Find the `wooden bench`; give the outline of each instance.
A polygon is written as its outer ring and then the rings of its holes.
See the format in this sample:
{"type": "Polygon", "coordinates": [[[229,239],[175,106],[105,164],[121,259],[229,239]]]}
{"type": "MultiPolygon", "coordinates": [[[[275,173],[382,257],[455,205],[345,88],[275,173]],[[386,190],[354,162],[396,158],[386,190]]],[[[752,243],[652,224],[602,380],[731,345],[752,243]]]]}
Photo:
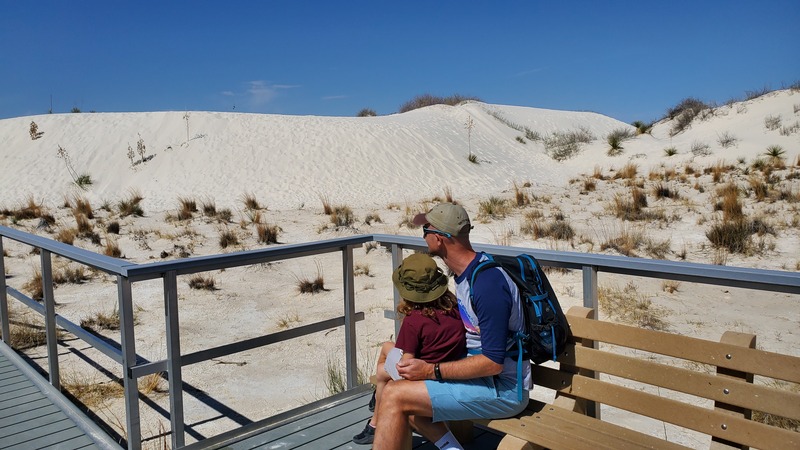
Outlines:
{"type": "MultiPolygon", "coordinates": [[[[574,307],[567,314],[574,338],[565,353],[553,367],[537,366],[533,368],[534,383],[556,391],[553,403],[543,403],[532,399],[527,410],[517,417],[477,422],[482,425],[506,434],[498,448],[503,450],[540,448],[569,449],[688,448],[665,439],[666,426],[661,424],[655,436],[599,419],[599,405],[606,405],[697,432],[711,449],[739,448],[780,449],[800,449],[800,433],[751,420],[753,410],[800,421],[800,392],[776,387],[776,379],[800,384],[800,358],[755,349],[755,336],[726,331],[720,342],[716,342],[595,320],[591,309],[574,307]],[[754,375],[765,378],[753,383],[754,375]],[[598,350],[594,344],[603,342],[598,350]]],[[[640,421],[633,417],[619,420],[624,426],[640,421]]],[[[687,443],[696,448],[698,443],[687,443]]]]}

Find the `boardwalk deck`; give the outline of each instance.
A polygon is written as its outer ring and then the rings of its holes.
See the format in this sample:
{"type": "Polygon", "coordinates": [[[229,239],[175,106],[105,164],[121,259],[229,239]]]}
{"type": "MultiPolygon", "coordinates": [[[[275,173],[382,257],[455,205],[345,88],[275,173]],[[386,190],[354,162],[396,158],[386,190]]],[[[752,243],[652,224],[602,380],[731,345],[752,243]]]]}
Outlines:
{"type": "MultiPolygon", "coordinates": [[[[205,448],[233,450],[282,449],[321,450],[338,449],[369,450],[371,446],[352,444],[352,436],[360,432],[371,415],[367,407],[371,393],[370,389],[362,387],[306,406],[251,425],[237,431],[237,436],[221,436],[190,445],[186,450],[205,448]]],[[[480,450],[496,448],[502,436],[476,427],[474,431],[474,441],[465,445],[466,450],[480,450]]],[[[418,450],[436,450],[436,446],[415,433],[413,447],[418,450]]]]}
{"type": "Polygon", "coordinates": [[[5,450],[54,449],[72,450],[83,449],[107,449],[120,448],[90,420],[73,406],[4,343],[0,340],[0,448],[5,450]]]}

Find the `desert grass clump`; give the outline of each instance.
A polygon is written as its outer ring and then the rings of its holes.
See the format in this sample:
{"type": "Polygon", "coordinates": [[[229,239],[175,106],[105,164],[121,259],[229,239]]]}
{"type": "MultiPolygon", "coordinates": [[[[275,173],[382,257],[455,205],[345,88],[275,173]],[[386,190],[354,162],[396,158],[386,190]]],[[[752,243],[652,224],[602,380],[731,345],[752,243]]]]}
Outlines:
{"type": "Polygon", "coordinates": [[[65,284],[63,283],[81,284],[89,279],[85,269],[83,266],[74,267],[66,266],[60,270],[54,271],[52,276],[54,284],[65,284]]]}
{"type": "Polygon", "coordinates": [[[89,219],[93,219],[94,217],[93,209],[89,201],[83,197],[79,196],[75,196],[71,204],[71,208],[74,216],[76,214],[81,214],[85,215],[89,219]]]}
{"type": "Polygon", "coordinates": [[[128,196],[129,197],[123,199],[118,202],[118,211],[121,217],[133,216],[138,217],[144,216],[144,212],[140,205],[140,204],[143,199],[142,195],[137,191],[131,191],[128,196]]]}
{"type": "Polygon", "coordinates": [[[626,179],[631,180],[635,178],[638,172],[638,166],[633,163],[627,163],[614,175],[613,179],[626,179]]]}
{"type": "Polygon", "coordinates": [[[62,377],[61,384],[64,390],[72,397],[86,407],[96,407],[104,404],[109,400],[113,398],[124,398],[124,388],[119,381],[97,382],[93,379],[79,374],[75,372],[67,372],[62,377]]]}
{"type": "Polygon", "coordinates": [[[35,300],[42,300],[44,295],[43,290],[43,280],[41,271],[39,269],[35,269],[33,274],[31,278],[26,282],[22,286],[25,291],[29,293],[30,297],[35,300]]]}
{"type": "Polygon", "coordinates": [[[245,193],[241,195],[241,200],[244,206],[245,210],[257,210],[264,209],[258,201],[254,193],[245,193]]]}
{"type": "Polygon", "coordinates": [[[678,291],[681,283],[679,281],[673,280],[663,280],[661,284],[661,287],[662,291],[669,293],[674,293],[678,291]]]}
{"type": "Polygon", "coordinates": [[[198,211],[197,204],[195,200],[191,198],[185,197],[179,197],[178,200],[179,205],[179,209],[177,217],[180,220],[189,220],[193,218],[193,213],[198,211]]]}
{"type": "Polygon", "coordinates": [[[119,235],[120,231],[120,225],[118,221],[111,221],[106,227],[106,231],[107,233],[119,235]]]}
{"type": "Polygon", "coordinates": [[[778,161],[782,162],[785,158],[785,150],[779,145],[770,145],[766,150],[764,154],[772,160],[773,162],[778,161]]]}
{"type": "Polygon", "coordinates": [[[654,185],[652,190],[653,196],[657,199],[662,199],[667,198],[676,200],[681,198],[677,190],[672,188],[669,186],[662,183],[657,183],[659,184],[654,185]]]}
{"type": "Polygon", "coordinates": [[[46,331],[44,326],[25,319],[21,320],[15,319],[11,321],[9,332],[10,336],[9,343],[11,347],[17,350],[23,350],[37,347],[43,345],[47,342],[46,331]]]}
{"type": "Polygon", "coordinates": [[[355,216],[352,210],[349,206],[344,205],[340,205],[334,207],[330,215],[329,215],[331,223],[338,227],[347,227],[353,225],[356,220],[355,216]]]}
{"type": "Polygon", "coordinates": [[[370,213],[368,214],[367,214],[363,222],[367,225],[371,225],[374,223],[383,223],[383,221],[378,213],[370,213]]]}
{"type": "Polygon", "coordinates": [[[263,223],[256,224],[256,229],[257,239],[259,243],[268,244],[278,244],[278,236],[281,230],[280,226],[263,223]]]}
{"type": "Polygon", "coordinates": [[[607,152],[608,156],[617,156],[623,153],[623,149],[622,144],[625,140],[629,140],[635,136],[634,132],[629,129],[625,128],[613,130],[607,137],[607,141],[610,147],[607,152]]]}
{"type": "Polygon", "coordinates": [[[106,237],[106,242],[103,253],[108,256],[116,258],[121,258],[122,254],[121,250],[119,246],[115,240],[109,236],[106,237]]]}
{"type": "Polygon", "coordinates": [[[751,191],[755,197],[757,201],[764,201],[769,195],[769,189],[768,185],[764,182],[762,178],[752,175],[748,178],[748,182],[751,191]]]}
{"type": "Polygon", "coordinates": [[[581,146],[594,140],[593,134],[586,128],[580,128],[580,129],[567,132],[555,132],[544,139],[545,152],[552,158],[558,161],[563,161],[576,156],[581,150],[581,146]]]}
{"type": "Polygon", "coordinates": [[[678,151],[676,147],[672,146],[670,147],[668,147],[663,150],[665,156],[670,157],[675,155],[678,154],[678,151]]]}
{"type": "Polygon", "coordinates": [[[55,238],[57,241],[71,245],[73,245],[76,237],[78,233],[76,228],[63,228],[58,231],[55,238]]]}
{"type": "Polygon", "coordinates": [[[318,264],[317,272],[316,276],[312,278],[297,278],[297,288],[300,293],[307,293],[314,294],[325,290],[324,285],[324,278],[320,267],[318,264]]]}
{"type": "Polygon", "coordinates": [[[240,244],[237,235],[232,230],[226,229],[221,229],[219,235],[219,246],[224,249],[230,246],[236,245],[240,244]]]}
{"type": "Polygon", "coordinates": [[[37,203],[34,197],[30,194],[22,206],[16,210],[12,211],[11,212],[12,219],[15,221],[41,218],[44,213],[44,208],[41,203],[37,203]]]}
{"type": "Polygon", "coordinates": [[[524,187],[524,185],[520,186],[516,181],[513,183],[514,193],[514,199],[517,207],[522,207],[530,204],[531,200],[530,194],[528,192],[524,187]]]}
{"type": "Polygon", "coordinates": [[[623,227],[616,236],[612,236],[600,245],[600,250],[614,250],[625,256],[637,256],[635,252],[646,241],[641,231],[632,229],[628,227],[623,227]]]}
{"type": "Polygon", "coordinates": [[[95,315],[81,320],[80,323],[81,328],[98,332],[104,330],[120,330],[120,318],[119,311],[116,309],[110,313],[101,312],[95,313],[95,315]]]}
{"type": "Polygon", "coordinates": [[[646,195],[644,191],[636,187],[632,187],[630,191],[629,197],[619,193],[616,194],[611,205],[611,209],[615,216],[623,220],[633,221],[657,218],[655,214],[649,214],[645,212],[643,208],[647,207],[648,203],[646,195]]]}
{"type": "Polygon", "coordinates": [[[504,218],[510,211],[509,205],[507,200],[495,196],[491,196],[486,200],[479,202],[479,215],[486,218],[504,218]]]}
{"type": "Polygon", "coordinates": [[[638,292],[637,288],[633,283],[629,283],[621,289],[614,286],[600,286],[598,290],[598,300],[601,310],[610,317],[624,323],[650,329],[663,331],[668,329],[668,323],[664,320],[667,315],[666,310],[653,304],[647,296],[638,292]]]}
{"type": "Polygon", "coordinates": [[[207,290],[211,291],[216,290],[214,277],[207,277],[200,275],[194,275],[188,282],[189,288],[197,290],[207,290]]]}
{"type": "Polygon", "coordinates": [[[596,181],[593,179],[589,178],[584,180],[583,187],[583,191],[586,192],[592,192],[596,190],[596,181]]]}
{"type": "Polygon", "coordinates": [[[717,190],[717,196],[721,199],[715,206],[715,210],[722,211],[723,215],[723,221],[728,222],[744,219],[743,207],[739,199],[740,190],[735,183],[728,183],[717,190]]]}
{"type": "Polygon", "coordinates": [[[727,148],[732,146],[736,144],[737,139],[727,131],[722,133],[718,133],[718,138],[717,143],[723,148],[727,148]]]}

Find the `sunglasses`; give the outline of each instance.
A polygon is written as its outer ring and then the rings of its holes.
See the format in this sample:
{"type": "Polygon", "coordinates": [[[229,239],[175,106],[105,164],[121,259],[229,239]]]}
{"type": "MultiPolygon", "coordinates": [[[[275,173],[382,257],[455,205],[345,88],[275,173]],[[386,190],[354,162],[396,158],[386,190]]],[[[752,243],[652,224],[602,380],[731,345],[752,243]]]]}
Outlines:
{"type": "Polygon", "coordinates": [[[423,225],[423,237],[425,237],[429,234],[435,234],[447,237],[447,238],[451,238],[453,236],[449,233],[429,228],[426,224],[424,227],[423,225]]]}

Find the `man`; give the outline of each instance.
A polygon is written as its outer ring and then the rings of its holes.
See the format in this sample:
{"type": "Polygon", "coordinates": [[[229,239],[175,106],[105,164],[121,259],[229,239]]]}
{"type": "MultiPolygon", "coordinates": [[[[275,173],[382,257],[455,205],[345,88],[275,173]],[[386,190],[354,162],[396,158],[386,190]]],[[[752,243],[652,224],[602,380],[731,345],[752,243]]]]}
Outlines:
{"type": "Polygon", "coordinates": [[[389,384],[384,390],[373,448],[377,450],[399,449],[404,447],[411,426],[443,450],[462,449],[443,421],[508,417],[518,414],[527,406],[531,384],[529,361],[525,361],[518,374],[516,358],[512,358],[508,351],[515,347],[512,336],[514,332],[525,330],[518,290],[506,273],[500,268],[487,269],[476,278],[471,301],[469,285],[472,271],[486,255],[473,251],[468,234],[472,228],[468,214],[462,206],[442,202],[426,213],[416,215],[414,223],[422,226],[424,238],[431,254],[440,257],[456,276],[456,294],[462,319],[466,329],[468,357],[457,361],[433,364],[417,359],[404,360],[398,363],[398,372],[404,379],[389,384]],[[525,390],[521,396],[517,389],[520,383],[525,390]]]}

